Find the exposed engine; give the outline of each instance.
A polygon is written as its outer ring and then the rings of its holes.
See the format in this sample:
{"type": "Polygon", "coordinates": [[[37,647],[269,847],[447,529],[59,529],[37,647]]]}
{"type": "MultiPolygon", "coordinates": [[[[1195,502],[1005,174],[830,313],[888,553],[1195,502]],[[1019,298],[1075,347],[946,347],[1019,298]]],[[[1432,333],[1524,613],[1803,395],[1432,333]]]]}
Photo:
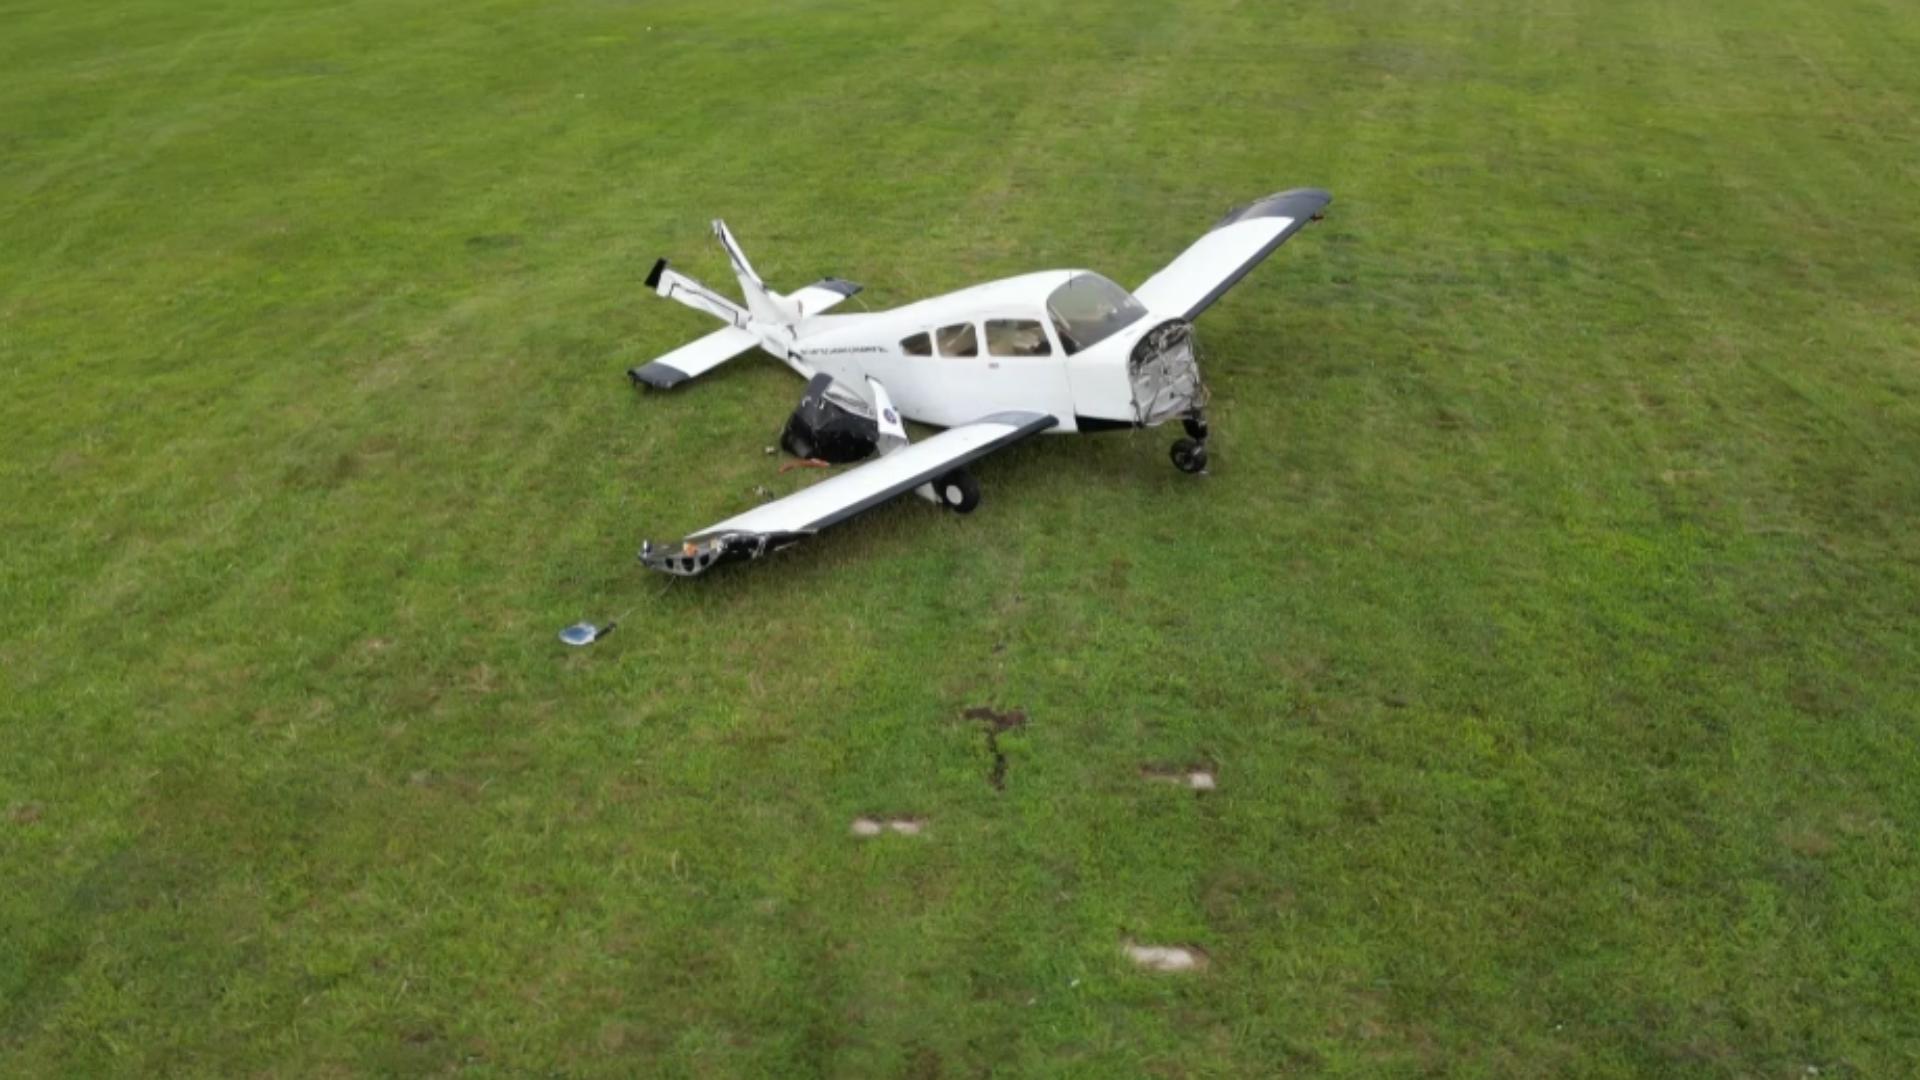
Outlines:
{"type": "Polygon", "coordinates": [[[1152,329],[1135,344],[1129,362],[1136,425],[1153,426],[1174,418],[1196,414],[1205,406],[1208,394],[1200,375],[1191,324],[1183,320],[1171,320],[1152,329]]]}

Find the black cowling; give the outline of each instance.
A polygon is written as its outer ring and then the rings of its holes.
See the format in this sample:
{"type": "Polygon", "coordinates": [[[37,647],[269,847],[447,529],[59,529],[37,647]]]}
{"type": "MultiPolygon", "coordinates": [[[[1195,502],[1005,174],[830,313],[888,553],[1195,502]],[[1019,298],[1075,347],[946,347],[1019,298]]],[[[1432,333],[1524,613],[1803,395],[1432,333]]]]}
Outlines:
{"type": "Polygon", "coordinates": [[[829,394],[833,379],[824,373],[814,377],[797,407],[788,419],[781,435],[781,447],[797,458],[816,459],[838,464],[861,460],[874,452],[878,437],[877,421],[870,415],[856,409],[863,404],[853,398],[829,394]]]}

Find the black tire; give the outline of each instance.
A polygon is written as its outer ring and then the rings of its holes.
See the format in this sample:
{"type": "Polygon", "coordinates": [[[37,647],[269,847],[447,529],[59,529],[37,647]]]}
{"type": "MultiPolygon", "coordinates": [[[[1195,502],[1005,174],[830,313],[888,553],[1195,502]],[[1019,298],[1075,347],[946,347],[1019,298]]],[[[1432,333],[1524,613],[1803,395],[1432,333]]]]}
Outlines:
{"type": "Polygon", "coordinates": [[[1203,472],[1207,468],[1208,458],[1206,447],[1196,440],[1183,438],[1173,444],[1170,451],[1170,457],[1176,468],[1185,473],[1194,474],[1203,472]]]}
{"type": "Polygon", "coordinates": [[[965,514],[972,512],[981,502],[981,492],[977,481],[965,468],[952,470],[933,481],[935,492],[942,506],[956,513],[965,514]]]}

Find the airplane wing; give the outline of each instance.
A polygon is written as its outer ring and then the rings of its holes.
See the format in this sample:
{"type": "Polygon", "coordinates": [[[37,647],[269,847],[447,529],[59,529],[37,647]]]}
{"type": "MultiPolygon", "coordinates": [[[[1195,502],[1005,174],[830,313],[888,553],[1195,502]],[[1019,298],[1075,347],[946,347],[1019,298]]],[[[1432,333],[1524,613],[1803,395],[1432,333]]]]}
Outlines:
{"type": "Polygon", "coordinates": [[[788,545],[910,491],[991,452],[1058,425],[1056,416],[1032,412],[1002,412],[947,430],[918,443],[912,443],[851,470],[830,477],[800,491],[691,534],[681,545],[656,549],[650,544],[642,548],[641,562],[653,569],[682,576],[696,575],[721,562],[754,558],[788,545]]]}
{"type": "Polygon", "coordinates": [[[1322,189],[1302,188],[1279,193],[1230,211],[1214,228],[1133,292],[1136,298],[1156,315],[1193,320],[1290,237],[1318,216],[1331,199],[1331,194],[1322,189]]]}

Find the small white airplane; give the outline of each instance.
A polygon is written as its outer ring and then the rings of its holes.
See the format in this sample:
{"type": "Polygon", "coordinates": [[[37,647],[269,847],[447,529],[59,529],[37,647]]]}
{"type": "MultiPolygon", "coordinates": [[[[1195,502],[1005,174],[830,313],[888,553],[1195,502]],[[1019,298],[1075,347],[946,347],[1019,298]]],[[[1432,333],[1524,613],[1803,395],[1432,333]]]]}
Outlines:
{"type": "Polygon", "coordinates": [[[1191,322],[1294,233],[1319,218],[1332,197],[1324,190],[1301,187],[1231,210],[1214,228],[1132,293],[1086,269],[1045,271],[983,284],[891,310],[850,315],[824,314],[861,287],[829,278],[784,296],[767,289],[722,221],[712,224],[745,293],[745,308],[657,261],[646,281],[659,294],[720,319],[729,325],[629,372],[635,385],[666,391],[758,346],[810,381],[782,437],[783,445],[798,457],[848,461],[879,451],[878,459],[689,535],[677,545],[643,544],[639,559],[651,569],[682,576],[697,575],[720,563],[758,558],[910,491],[961,514],[979,505],[979,486],[965,466],[979,458],[1039,432],[1071,433],[1154,426],[1181,418],[1187,435],[1171,447],[1174,466],[1193,474],[1207,467],[1206,391],[1196,362],[1191,322]],[[918,443],[910,442],[901,418],[947,429],[918,443]]]}

